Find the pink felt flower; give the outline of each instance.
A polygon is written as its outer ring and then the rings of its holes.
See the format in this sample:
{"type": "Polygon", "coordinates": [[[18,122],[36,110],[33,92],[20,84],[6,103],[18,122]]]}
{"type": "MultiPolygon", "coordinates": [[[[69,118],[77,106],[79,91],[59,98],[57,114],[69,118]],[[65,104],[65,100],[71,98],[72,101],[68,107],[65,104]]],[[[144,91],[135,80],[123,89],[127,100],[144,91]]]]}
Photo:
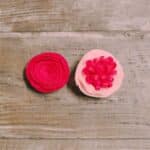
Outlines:
{"type": "Polygon", "coordinates": [[[110,53],[103,50],[101,50],[95,49],[97,50],[92,50],[85,54],[79,63],[76,70],[75,76],[75,80],[76,84],[82,92],[86,95],[94,97],[107,97],[111,95],[116,91],[118,90],[122,83],[122,81],[124,77],[124,73],[122,67],[117,59],[110,53]]]}

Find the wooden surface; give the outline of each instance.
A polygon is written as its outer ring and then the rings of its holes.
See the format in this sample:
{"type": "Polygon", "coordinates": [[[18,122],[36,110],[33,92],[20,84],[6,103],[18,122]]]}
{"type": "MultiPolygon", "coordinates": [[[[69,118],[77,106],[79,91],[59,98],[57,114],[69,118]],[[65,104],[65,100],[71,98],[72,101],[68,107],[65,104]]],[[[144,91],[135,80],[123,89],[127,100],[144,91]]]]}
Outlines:
{"type": "Polygon", "coordinates": [[[115,30],[119,31],[126,30],[140,30],[144,31],[146,30],[150,31],[150,16],[149,18],[150,10],[150,0],[94,0],[94,2],[90,0],[0,0],[0,31],[4,32],[7,31],[25,31],[23,32],[29,31],[33,32],[34,31],[53,31],[51,32],[58,31],[100,31],[105,30],[110,31],[115,30]]]}
{"type": "Polygon", "coordinates": [[[29,0],[0,0],[0,96],[0,149],[5,150],[50,150],[48,149],[62,150],[150,150],[150,144],[150,85],[150,21],[149,17],[150,11],[150,0],[113,0],[109,1],[103,0],[95,0],[94,3],[90,0],[29,0]],[[82,95],[75,86],[72,73],[69,83],[66,87],[52,94],[41,95],[37,93],[27,85],[23,74],[26,63],[32,56],[46,50],[51,50],[62,53],[68,60],[73,73],[77,63],[83,55],[89,50],[94,48],[100,48],[105,49],[113,53],[120,61],[124,68],[126,76],[122,88],[115,94],[109,98],[99,100],[87,97],[82,95]]]}
{"type": "Polygon", "coordinates": [[[145,140],[81,140],[55,140],[37,140],[29,139],[31,140],[23,139],[25,140],[9,139],[8,140],[2,139],[4,140],[0,140],[0,145],[1,143],[2,150],[50,150],[56,148],[54,149],[65,150],[102,150],[100,149],[109,150],[131,150],[149,150],[150,144],[150,142],[145,140]]]}

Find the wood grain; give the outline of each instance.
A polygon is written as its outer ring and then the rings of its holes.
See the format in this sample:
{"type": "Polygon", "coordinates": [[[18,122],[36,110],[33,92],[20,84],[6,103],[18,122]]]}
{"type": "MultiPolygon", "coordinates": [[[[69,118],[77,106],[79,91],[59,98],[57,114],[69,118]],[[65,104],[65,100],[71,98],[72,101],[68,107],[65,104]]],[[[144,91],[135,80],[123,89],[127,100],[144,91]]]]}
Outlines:
{"type": "Polygon", "coordinates": [[[118,33],[114,32],[88,33],[69,33],[65,32],[63,33],[1,33],[0,36],[0,113],[0,137],[11,138],[20,138],[63,139],[110,139],[126,139],[130,138],[135,139],[150,139],[150,118],[148,114],[150,113],[150,104],[149,100],[150,82],[150,49],[150,33],[132,32],[122,32],[118,33]],[[23,71],[26,63],[29,58],[38,53],[47,50],[51,50],[62,53],[68,60],[71,68],[74,70],[77,62],[78,62],[82,55],[92,48],[100,48],[108,50],[114,54],[120,61],[123,65],[126,76],[123,86],[118,92],[108,99],[103,99],[99,100],[90,98],[82,95],[75,86],[73,80],[73,74],[68,86],[57,92],[52,94],[43,95],[35,92],[26,85],[23,75],[23,71]]]}
{"type": "Polygon", "coordinates": [[[5,139],[1,139],[0,142],[0,149],[5,150],[48,150],[52,149],[63,150],[92,150],[90,149],[97,150],[149,150],[150,148],[150,142],[148,139],[147,141],[141,140],[31,140],[23,139],[25,140],[5,139]]]}
{"type": "Polygon", "coordinates": [[[19,31],[21,32],[32,31],[30,32],[37,31],[53,31],[51,32],[58,31],[93,31],[122,31],[131,30],[150,31],[150,20],[149,16],[150,12],[150,0],[108,0],[110,1],[104,0],[94,0],[94,2],[90,0],[0,0],[0,31],[3,32],[19,31]]]}
{"type": "Polygon", "coordinates": [[[150,31],[150,0],[93,0],[0,0],[0,96],[0,149],[5,150],[50,150],[48,149],[60,150],[150,150],[150,92],[150,31]],[[100,100],[87,97],[81,94],[74,84],[74,72],[76,65],[82,56],[89,50],[95,48],[100,48],[105,49],[113,53],[120,61],[124,68],[125,74],[125,79],[122,88],[115,94],[109,98],[100,100]],[[68,85],[56,93],[44,95],[36,93],[26,82],[24,75],[24,69],[27,62],[31,57],[46,50],[51,50],[62,53],[68,59],[72,72],[71,78],[68,85]]]}

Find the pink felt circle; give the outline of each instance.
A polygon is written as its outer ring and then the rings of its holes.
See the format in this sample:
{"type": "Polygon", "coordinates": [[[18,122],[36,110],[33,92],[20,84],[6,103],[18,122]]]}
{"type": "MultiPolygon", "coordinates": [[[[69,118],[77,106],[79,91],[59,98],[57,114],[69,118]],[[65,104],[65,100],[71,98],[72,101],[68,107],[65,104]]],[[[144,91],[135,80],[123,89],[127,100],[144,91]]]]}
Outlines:
{"type": "MultiPolygon", "coordinates": [[[[122,82],[124,78],[124,72],[122,66],[116,58],[110,53],[106,51],[98,49],[94,49],[85,54],[81,59],[77,67],[75,74],[75,80],[76,84],[83,93],[88,96],[100,98],[103,97],[107,97],[111,95],[117,91],[121,86],[122,82]],[[115,69],[116,71],[116,73],[114,77],[113,76],[113,81],[111,86],[107,88],[101,87],[103,86],[96,88],[91,83],[91,81],[89,81],[86,79],[87,75],[85,73],[84,69],[86,68],[87,62],[87,61],[92,60],[94,60],[102,57],[107,58],[112,58],[116,65],[115,69]]],[[[103,74],[99,74],[100,77],[103,74]]],[[[105,67],[104,64],[103,67],[105,67]]],[[[106,67],[108,67],[107,64],[106,67]]],[[[104,68],[107,69],[109,68],[104,68]]],[[[92,67],[91,69],[93,69],[92,67]]],[[[94,67],[95,69],[95,66],[94,67]]]]}

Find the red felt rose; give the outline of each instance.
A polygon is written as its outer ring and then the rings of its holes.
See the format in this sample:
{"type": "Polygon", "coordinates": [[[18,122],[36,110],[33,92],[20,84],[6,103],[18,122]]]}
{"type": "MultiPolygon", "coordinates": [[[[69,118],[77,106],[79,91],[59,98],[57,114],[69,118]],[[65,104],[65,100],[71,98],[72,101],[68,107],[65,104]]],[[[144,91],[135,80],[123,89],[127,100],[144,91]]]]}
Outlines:
{"type": "Polygon", "coordinates": [[[86,65],[84,69],[82,70],[86,77],[86,82],[92,85],[93,87],[94,85],[95,90],[100,90],[102,88],[108,88],[112,87],[114,78],[117,73],[116,69],[115,71],[117,65],[113,58],[111,56],[107,57],[101,56],[102,57],[91,59],[93,60],[88,60],[86,61],[86,65]]]}
{"type": "Polygon", "coordinates": [[[45,93],[53,92],[63,87],[68,81],[70,73],[69,67],[67,62],[65,58],[61,55],[57,53],[53,52],[45,52],[43,53],[42,53],[33,57],[28,63],[25,70],[26,77],[29,82],[33,88],[37,90],[38,92],[45,93]]]}

